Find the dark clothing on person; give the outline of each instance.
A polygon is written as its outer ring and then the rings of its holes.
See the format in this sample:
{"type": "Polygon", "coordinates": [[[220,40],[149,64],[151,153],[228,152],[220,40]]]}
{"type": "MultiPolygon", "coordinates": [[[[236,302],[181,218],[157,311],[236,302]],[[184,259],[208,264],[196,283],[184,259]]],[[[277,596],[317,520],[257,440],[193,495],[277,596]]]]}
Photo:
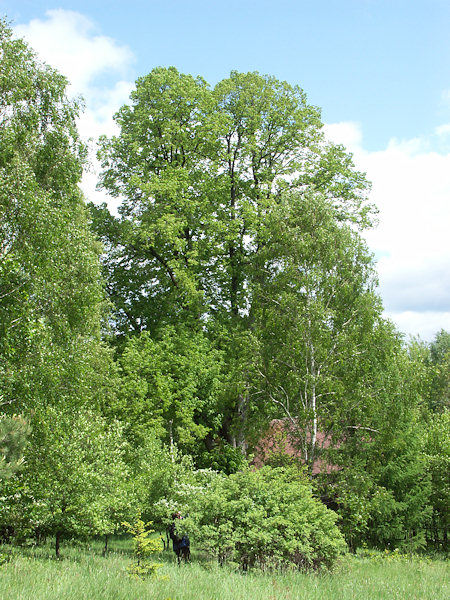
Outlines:
{"type": "Polygon", "coordinates": [[[175,520],[170,526],[168,532],[173,544],[173,549],[178,559],[179,564],[183,558],[187,562],[190,558],[190,541],[188,536],[184,535],[180,537],[177,533],[176,525],[175,520]]]}

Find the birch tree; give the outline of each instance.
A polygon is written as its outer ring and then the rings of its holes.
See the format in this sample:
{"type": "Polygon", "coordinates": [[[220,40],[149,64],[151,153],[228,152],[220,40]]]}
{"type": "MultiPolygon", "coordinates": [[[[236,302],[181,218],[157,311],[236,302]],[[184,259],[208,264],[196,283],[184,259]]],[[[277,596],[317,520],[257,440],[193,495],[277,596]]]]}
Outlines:
{"type": "Polygon", "coordinates": [[[256,416],[261,410],[264,418],[283,418],[291,438],[305,462],[311,470],[325,446],[343,439],[351,428],[371,429],[365,413],[370,386],[365,368],[374,330],[381,315],[381,304],[374,292],[376,280],[371,257],[359,235],[349,226],[339,222],[332,204],[320,195],[292,195],[282,200],[268,221],[269,236],[261,262],[261,285],[256,278],[254,293],[254,314],[256,323],[254,331],[255,357],[251,395],[256,416]]]}
{"type": "Polygon", "coordinates": [[[11,30],[4,21],[0,21],[0,391],[3,395],[3,410],[13,413],[30,410],[41,402],[84,402],[90,399],[98,401],[103,367],[110,368],[109,353],[100,341],[100,327],[105,308],[99,261],[100,246],[89,230],[86,207],[79,186],[86,154],[75,124],[81,106],[66,97],[67,80],[52,68],[40,62],[34,52],[21,40],[14,39],[11,30]]]}

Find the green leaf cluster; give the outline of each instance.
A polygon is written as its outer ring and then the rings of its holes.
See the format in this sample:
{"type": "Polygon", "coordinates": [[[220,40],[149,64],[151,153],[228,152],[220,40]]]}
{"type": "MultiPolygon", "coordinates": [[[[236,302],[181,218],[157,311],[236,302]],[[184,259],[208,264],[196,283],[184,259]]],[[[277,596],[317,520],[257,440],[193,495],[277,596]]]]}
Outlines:
{"type": "Polygon", "coordinates": [[[149,535],[155,530],[149,529],[150,523],[145,523],[139,518],[132,524],[125,522],[123,524],[127,531],[131,533],[133,537],[133,552],[136,562],[131,564],[127,570],[130,575],[140,578],[144,578],[150,576],[152,577],[156,575],[158,570],[162,565],[155,563],[150,563],[149,560],[152,555],[161,551],[162,547],[160,541],[156,539],[149,539],[149,535]]]}
{"type": "Polygon", "coordinates": [[[279,568],[291,566],[304,570],[326,568],[331,568],[345,552],[346,544],[336,525],[337,515],[313,496],[310,480],[296,468],[273,468],[266,466],[258,470],[246,469],[237,473],[213,479],[203,492],[191,500],[185,526],[195,542],[199,547],[217,558],[220,563],[227,562],[236,563],[245,569],[253,567],[268,568],[279,568]]]}
{"type": "Polygon", "coordinates": [[[144,331],[139,337],[132,337],[125,345],[119,361],[121,368],[121,387],[116,405],[111,407],[115,414],[127,423],[128,438],[137,446],[142,445],[150,430],[169,445],[175,444],[186,453],[195,453],[197,447],[205,437],[216,431],[220,424],[220,402],[222,357],[202,331],[196,332],[186,328],[168,326],[157,338],[144,331]]]}
{"type": "Polygon", "coordinates": [[[22,466],[24,459],[24,452],[30,430],[28,422],[22,417],[16,416],[8,417],[4,415],[0,415],[0,481],[10,477],[22,466]]]}

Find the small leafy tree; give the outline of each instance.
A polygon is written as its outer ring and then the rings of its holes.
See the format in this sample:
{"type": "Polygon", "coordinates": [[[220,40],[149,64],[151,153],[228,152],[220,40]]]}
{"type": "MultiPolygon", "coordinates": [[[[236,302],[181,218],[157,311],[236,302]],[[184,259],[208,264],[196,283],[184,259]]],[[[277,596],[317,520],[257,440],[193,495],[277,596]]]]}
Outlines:
{"type": "Polygon", "coordinates": [[[152,529],[147,529],[152,523],[145,524],[139,516],[135,523],[131,524],[127,522],[122,523],[133,536],[133,550],[135,561],[127,569],[129,574],[137,577],[144,578],[148,576],[155,576],[161,565],[157,563],[153,563],[149,562],[149,557],[162,550],[161,542],[157,539],[149,539],[149,535],[155,531],[152,529]]]}
{"type": "Polygon", "coordinates": [[[122,436],[122,428],[117,422],[109,424],[101,417],[90,410],[76,411],[48,407],[35,416],[31,440],[26,455],[26,466],[22,473],[25,490],[24,506],[29,506],[29,528],[37,528],[55,537],[55,552],[59,557],[60,541],[66,536],[82,536],[112,533],[126,514],[128,470],[124,460],[126,445],[122,436]]]}
{"type": "Polygon", "coordinates": [[[244,569],[255,566],[279,568],[292,565],[300,569],[318,569],[322,567],[330,568],[346,550],[346,544],[335,523],[338,516],[313,497],[310,482],[302,472],[295,468],[274,468],[266,466],[258,470],[247,469],[231,475],[214,478],[203,493],[192,499],[190,516],[185,520],[185,527],[201,548],[217,558],[220,563],[230,561],[238,564],[244,569]]]}

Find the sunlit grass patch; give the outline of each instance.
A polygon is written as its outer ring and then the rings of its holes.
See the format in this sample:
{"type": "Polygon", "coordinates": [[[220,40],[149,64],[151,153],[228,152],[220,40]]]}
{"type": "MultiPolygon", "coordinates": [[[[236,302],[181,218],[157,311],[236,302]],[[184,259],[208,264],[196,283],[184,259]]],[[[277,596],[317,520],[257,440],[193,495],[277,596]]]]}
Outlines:
{"type": "Polygon", "coordinates": [[[11,560],[0,567],[0,600],[238,600],[382,600],[400,599],[411,600],[446,600],[450,595],[448,563],[443,560],[430,560],[415,556],[390,558],[381,553],[371,556],[349,556],[334,573],[306,574],[297,572],[277,573],[264,573],[256,571],[247,574],[218,566],[193,551],[193,562],[189,565],[177,566],[173,551],[162,552],[157,558],[163,565],[161,572],[167,578],[141,581],[130,579],[125,570],[132,560],[130,539],[113,539],[107,556],[102,556],[103,545],[100,540],[81,545],[65,545],[60,560],[54,558],[50,545],[15,552],[11,560]]]}

